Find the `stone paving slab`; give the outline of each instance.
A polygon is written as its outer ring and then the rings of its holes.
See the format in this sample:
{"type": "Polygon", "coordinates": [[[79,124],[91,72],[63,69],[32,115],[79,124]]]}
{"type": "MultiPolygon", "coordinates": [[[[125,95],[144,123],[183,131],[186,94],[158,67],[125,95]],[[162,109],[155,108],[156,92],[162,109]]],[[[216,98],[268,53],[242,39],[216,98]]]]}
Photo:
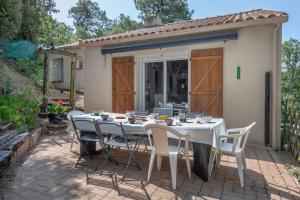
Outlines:
{"type": "MultiPolygon", "coordinates": [[[[108,199],[174,199],[178,200],[215,199],[285,199],[300,200],[300,188],[293,177],[290,175],[282,161],[282,153],[278,153],[267,147],[255,145],[248,145],[246,149],[246,155],[247,169],[245,177],[245,188],[240,187],[238,172],[236,166],[235,158],[230,156],[222,156],[221,166],[219,169],[214,167],[211,181],[207,182],[203,181],[194,174],[192,174],[192,179],[188,178],[185,161],[179,158],[178,163],[177,190],[171,190],[171,182],[169,161],[164,158],[161,172],[154,169],[152,175],[150,183],[146,185],[142,184],[146,181],[149,158],[149,154],[141,151],[136,154],[137,159],[142,168],[140,171],[135,168],[129,168],[126,180],[121,180],[124,169],[122,165],[115,166],[109,163],[105,169],[105,173],[100,176],[98,172],[84,168],[74,168],[78,155],[70,151],[70,144],[71,136],[67,134],[58,136],[47,136],[43,137],[38,146],[27,154],[21,161],[17,162],[14,168],[4,177],[0,181],[0,199],[6,200],[23,199],[108,199]],[[119,193],[115,188],[113,181],[118,185],[119,193]],[[111,176],[113,170],[117,177],[111,176]],[[87,170],[89,179],[87,179],[87,170]]],[[[126,161],[128,153],[125,151],[113,151],[114,155],[121,160],[126,161]]],[[[101,157],[95,156],[93,160],[88,163],[95,164],[101,157]]],[[[78,145],[75,145],[75,152],[78,151],[78,145]]]]}

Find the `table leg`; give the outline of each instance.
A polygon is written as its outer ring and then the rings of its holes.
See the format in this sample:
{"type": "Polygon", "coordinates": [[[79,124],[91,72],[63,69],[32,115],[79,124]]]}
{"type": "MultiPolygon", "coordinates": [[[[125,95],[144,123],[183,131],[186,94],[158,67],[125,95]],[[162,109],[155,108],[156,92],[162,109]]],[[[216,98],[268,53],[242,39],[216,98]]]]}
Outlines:
{"type": "MultiPolygon", "coordinates": [[[[87,151],[91,154],[89,155],[93,155],[97,154],[96,147],[96,142],[89,142],[87,146],[86,147],[87,151]]],[[[90,134],[94,132],[85,131],[81,131],[81,135],[88,134],[90,134]]],[[[85,145],[85,142],[82,143],[85,145]]]]}
{"type": "Polygon", "coordinates": [[[194,173],[198,176],[205,181],[208,181],[209,179],[209,161],[211,149],[211,145],[193,142],[193,146],[194,164],[194,173]]]}

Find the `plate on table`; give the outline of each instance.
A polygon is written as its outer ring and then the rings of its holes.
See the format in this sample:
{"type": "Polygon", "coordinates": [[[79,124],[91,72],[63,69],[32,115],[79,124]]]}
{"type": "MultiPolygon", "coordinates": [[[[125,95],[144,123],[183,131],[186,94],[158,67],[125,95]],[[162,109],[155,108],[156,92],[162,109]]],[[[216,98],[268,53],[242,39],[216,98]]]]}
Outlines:
{"type": "Polygon", "coordinates": [[[143,122],[148,121],[147,116],[136,116],[136,120],[145,121],[143,122]]]}
{"type": "Polygon", "coordinates": [[[114,118],[118,119],[126,119],[126,117],[121,115],[119,115],[114,118]]]}

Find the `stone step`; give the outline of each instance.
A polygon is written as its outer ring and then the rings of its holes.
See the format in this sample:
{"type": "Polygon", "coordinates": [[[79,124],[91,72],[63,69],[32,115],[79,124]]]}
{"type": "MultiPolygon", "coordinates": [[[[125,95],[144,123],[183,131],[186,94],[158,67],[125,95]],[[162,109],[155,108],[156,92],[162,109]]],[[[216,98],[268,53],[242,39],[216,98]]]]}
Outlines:
{"type": "Polygon", "coordinates": [[[11,123],[7,123],[9,124],[0,125],[0,134],[3,133],[7,131],[11,128],[13,124],[11,123]]]}
{"type": "Polygon", "coordinates": [[[10,130],[8,131],[7,131],[4,133],[0,135],[0,149],[3,149],[4,147],[5,146],[16,137],[17,137],[18,133],[18,131],[14,130],[10,130]]]}

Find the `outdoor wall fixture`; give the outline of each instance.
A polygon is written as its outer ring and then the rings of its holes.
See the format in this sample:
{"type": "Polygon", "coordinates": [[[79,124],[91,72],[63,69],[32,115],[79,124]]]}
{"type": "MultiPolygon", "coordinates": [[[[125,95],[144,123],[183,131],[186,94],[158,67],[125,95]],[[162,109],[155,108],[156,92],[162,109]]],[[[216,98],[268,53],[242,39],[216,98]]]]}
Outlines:
{"type": "Polygon", "coordinates": [[[237,80],[240,80],[241,76],[241,70],[240,66],[237,66],[236,72],[236,76],[237,80]]]}

